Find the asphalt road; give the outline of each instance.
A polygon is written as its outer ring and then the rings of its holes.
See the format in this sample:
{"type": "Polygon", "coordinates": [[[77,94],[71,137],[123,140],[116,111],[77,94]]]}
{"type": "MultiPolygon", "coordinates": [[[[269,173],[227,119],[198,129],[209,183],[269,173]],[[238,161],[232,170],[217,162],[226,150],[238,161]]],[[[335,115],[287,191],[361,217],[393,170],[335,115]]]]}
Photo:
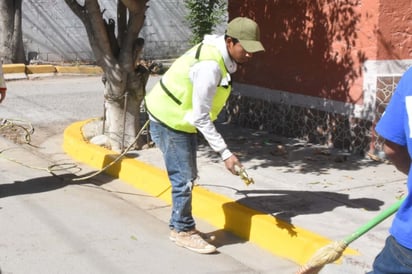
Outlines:
{"type": "Polygon", "coordinates": [[[20,121],[21,124],[28,123],[35,125],[35,133],[32,137],[35,142],[44,140],[46,138],[62,132],[66,126],[73,122],[90,118],[103,116],[103,85],[99,76],[83,77],[68,77],[55,77],[39,78],[31,80],[17,80],[7,82],[8,89],[6,98],[4,102],[0,107],[0,118],[15,121],[20,121]]]}
{"type": "MultiPolygon", "coordinates": [[[[61,149],[63,130],[74,121],[103,116],[102,84],[99,77],[55,77],[32,80],[8,81],[8,94],[0,109],[0,118],[32,125],[35,133],[31,136],[31,145],[14,143],[4,137],[0,138],[0,224],[0,268],[3,273],[23,274],[32,273],[177,273],[289,273],[294,264],[273,256],[250,243],[233,240],[233,235],[223,234],[224,243],[216,242],[220,252],[210,255],[200,255],[179,247],[169,241],[167,223],[170,207],[157,199],[140,192],[125,183],[102,174],[84,181],[72,181],[74,177],[90,174],[93,170],[81,164],[75,163],[61,149]]],[[[199,221],[197,227],[205,232],[214,231],[212,227],[199,221]]]]}

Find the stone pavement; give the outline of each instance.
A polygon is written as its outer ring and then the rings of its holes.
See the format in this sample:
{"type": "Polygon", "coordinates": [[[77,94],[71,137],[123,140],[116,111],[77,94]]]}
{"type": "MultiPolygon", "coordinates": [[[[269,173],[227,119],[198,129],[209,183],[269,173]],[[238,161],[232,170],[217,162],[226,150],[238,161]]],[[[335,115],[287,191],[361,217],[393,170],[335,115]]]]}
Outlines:
{"type": "MultiPolygon", "coordinates": [[[[194,192],[193,211],[196,218],[206,221],[216,228],[216,236],[221,230],[229,231],[243,239],[254,243],[277,256],[302,265],[320,248],[332,242],[344,239],[392,204],[406,192],[406,176],[397,171],[391,164],[375,161],[368,158],[346,154],[321,146],[308,144],[299,140],[278,137],[266,132],[240,128],[229,124],[217,124],[219,130],[225,138],[231,150],[237,154],[255,183],[248,186],[238,177],[230,174],[218,156],[201,139],[198,156],[199,180],[194,192]]],[[[162,157],[157,147],[139,151],[129,151],[126,156],[105,171],[111,175],[117,177],[137,188],[170,203],[170,188],[164,169],[162,157]]],[[[392,216],[349,245],[339,263],[326,265],[320,273],[364,273],[369,270],[374,258],[383,246],[392,218],[392,216]]],[[[89,135],[94,130],[100,130],[98,120],[76,122],[65,130],[63,146],[66,152],[74,158],[101,170],[115,159],[119,154],[86,142],[82,134],[89,135]]]]}

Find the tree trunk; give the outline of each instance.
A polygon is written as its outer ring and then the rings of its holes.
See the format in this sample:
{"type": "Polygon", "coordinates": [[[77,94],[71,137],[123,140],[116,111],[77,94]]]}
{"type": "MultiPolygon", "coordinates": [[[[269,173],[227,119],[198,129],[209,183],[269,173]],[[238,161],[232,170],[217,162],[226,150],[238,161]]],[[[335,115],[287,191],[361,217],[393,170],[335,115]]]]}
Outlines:
{"type": "Polygon", "coordinates": [[[112,150],[118,151],[122,151],[131,144],[135,143],[134,148],[140,149],[145,143],[143,136],[136,140],[136,136],[141,127],[140,112],[142,103],[145,93],[145,88],[150,72],[143,66],[139,65],[133,73],[129,74],[125,94],[120,98],[114,98],[109,96],[110,91],[109,90],[113,85],[113,83],[105,82],[105,93],[106,125],[105,130],[112,150]]]}
{"type": "Polygon", "coordinates": [[[0,3],[0,57],[4,63],[26,63],[26,61],[22,36],[22,0],[2,0],[0,3]]]}
{"type": "MultiPolygon", "coordinates": [[[[75,0],[65,0],[74,13],[80,18],[84,25],[97,63],[104,70],[104,90],[106,114],[106,122],[105,131],[112,149],[118,151],[129,146],[134,142],[136,133],[140,130],[140,106],[145,93],[145,88],[150,72],[139,65],[138,61],[144,42],[138,35],[144,22],[147,0],[118,0],[118,35],[116,40],[114,20],[105,21],[102,17],[102,12],[97,0],[86,0],[82,6],[75,0]]],[[[134,148],[140,148],[142,144],[140,140],[134,148]]]]}

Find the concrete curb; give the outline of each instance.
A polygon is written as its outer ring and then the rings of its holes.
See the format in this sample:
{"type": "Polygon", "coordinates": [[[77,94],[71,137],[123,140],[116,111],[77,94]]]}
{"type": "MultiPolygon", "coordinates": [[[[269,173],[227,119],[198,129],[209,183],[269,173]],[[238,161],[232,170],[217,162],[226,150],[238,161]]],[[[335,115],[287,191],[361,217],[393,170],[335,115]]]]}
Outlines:
{"type": "Polygon", "coordinates": [[[78,65],[68,66],[41,65],[36,65],[14,64],[2,64],[5,80],[26,79],[33,75],[39,76],[43,75],[45,76],[59,74],[67,74],[96,75],[104,73],[101,67],[95,66],[78,65]]]}
{"type": "MultiPolygon", "coordinates": [[[[195,186],[193,194],[193,215],[206,221],[219,229],[229,231],[241,238],[254,243],[277,256],[290,260],[298,264],[304,264],[321,248],[331,243],[329,239],[290,224],[264,213],[251,209],[221,195],[214,193],[199,186],[195,186]]],[[[165,171],[147,164],[136,159],[124,157],[105,171],[109,175],[122,180],[136,188],[163,200],[169,204],[171,203],[170,185],[165,171]]],[[[117,153],[96,145],[85,142],[82,133],[82,127],[93,120],[87,120],[74,123],[65,129],[64,133],[63,148],[65,152],[77,160],[98,169],[102,169],[117,157],[117,153]]],[[[359,255],[357,251],[347,248],[343,254],[347,255],[359,255]]]]}

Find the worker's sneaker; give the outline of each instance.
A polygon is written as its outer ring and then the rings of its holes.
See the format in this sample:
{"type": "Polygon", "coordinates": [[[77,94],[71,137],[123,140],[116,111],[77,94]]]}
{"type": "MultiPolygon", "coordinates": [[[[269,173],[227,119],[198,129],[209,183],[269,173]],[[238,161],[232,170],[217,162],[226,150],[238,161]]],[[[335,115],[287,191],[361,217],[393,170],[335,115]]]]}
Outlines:
{"type": "Polygon", "coordinates": [[[175,242],[176,240],[176,238],[178,234],[179,233],[175,230],[173,229],[170,231],[169,238],[172,242],[175,242]]]}
{"type": "Polygon", "coordinates": [[[194,230],[177,232],[175,230],[174,234],[172,229],[170,236],[169,237],[173,242],[172,234],[173,232],[174,238],[174,242],[179,246],[184,247],[195,252],[205,254],[213,253],[216,251],[216,247],[210,244],[202,238],[199,232],[195,229],[192,229],[194,230]]]}
{"type": "MultiPolygon", "coordinates": [[[[214,241],[216,237],[214,235],[207,233],[203,233],[197,230],[196,229],[197,232],[205,241],[209,242],[214,241]]],[[[169,239],[173,242],[175,242],[177,237],[178,233],[175,229],[170,230],[169,239]]]]}

